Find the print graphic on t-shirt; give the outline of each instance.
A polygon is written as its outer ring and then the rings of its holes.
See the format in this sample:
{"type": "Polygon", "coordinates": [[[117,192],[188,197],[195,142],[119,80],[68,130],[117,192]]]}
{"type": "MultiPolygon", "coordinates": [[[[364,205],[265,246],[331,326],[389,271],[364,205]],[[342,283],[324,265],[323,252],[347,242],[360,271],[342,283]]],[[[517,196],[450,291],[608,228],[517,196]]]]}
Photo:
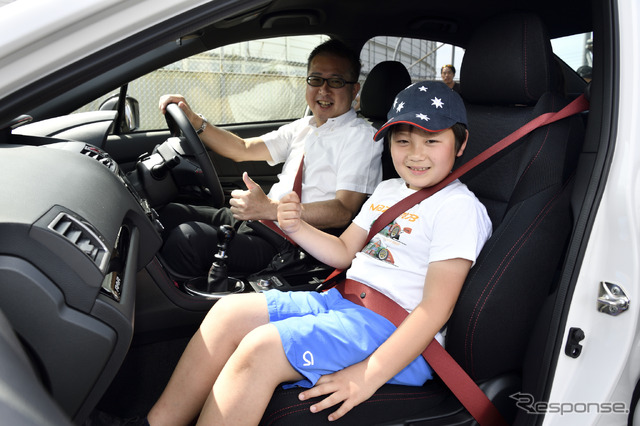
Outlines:
{"type": "Polygon", "coordinates": [[[380,231],[379,234],[388,237],[392,239],[399,240],[401,233],[411,233],[411,228],[402,228],[395,220],[380,231]]]}
{"type": "Polygon", "coordinates": [[[362,252],[376,259],[387,262],[393,265],[394,264],[394,260],[390,250],[387,247],[382,241],[382,239],[377,235],[363,248],[362,252]]]}
{"type": "MultiPolygon", "coordinates": [[[[401,214],[398,218],[402,219],[409,222],[414,222],[418,220],[419,216],[415,214],[408,211],[401,214]]],[[[373,203],[369,205],[369,210],[371,211],[383,213],[384,212],[389,208],[389,206],[382,204],[373,204],[373,203]]]]}
{"type": "MultiPolygon", "coordinates": [[[[401,241],[402,235],[410,235],[412,231],[412,227],[402,227],[397,221],[405,216],[408,222],[414,222],[418,217],[412,214],[403,213],[400,217],[389,224],[379,231],[362,250],[363,253],[377,260],[389,263],[390,264],[396,266],[392,252],[394,247],[401,245],[406,246],[405,242],[401,241]]],[[[377,206],[376,210],[387,210],[377,206]]]]}

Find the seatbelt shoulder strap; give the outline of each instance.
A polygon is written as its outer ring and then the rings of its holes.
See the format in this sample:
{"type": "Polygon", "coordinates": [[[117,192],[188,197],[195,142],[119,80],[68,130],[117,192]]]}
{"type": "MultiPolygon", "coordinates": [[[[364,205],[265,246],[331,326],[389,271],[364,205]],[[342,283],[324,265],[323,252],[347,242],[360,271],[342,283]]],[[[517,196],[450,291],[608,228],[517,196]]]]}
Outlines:
{"type": "MultiPolygon", "coordinates": [[[[304,153],[294,179],[293,187],[293,191],[297,194],[300,200],[302,200],[302,181],[304,165],[304,153]]],[[[284,238],[295,247],[299,245],[278,227],[275,222],[271,220],[264,219],[258,221],[260,222],[284,238]]]]}

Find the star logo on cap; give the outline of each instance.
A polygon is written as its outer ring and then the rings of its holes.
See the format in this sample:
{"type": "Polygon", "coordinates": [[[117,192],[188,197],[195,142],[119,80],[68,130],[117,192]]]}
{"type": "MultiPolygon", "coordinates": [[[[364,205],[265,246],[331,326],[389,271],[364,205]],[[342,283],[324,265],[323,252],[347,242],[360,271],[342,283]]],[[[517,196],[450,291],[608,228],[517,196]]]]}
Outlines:
{"type": "Polygon", "coordinates": [[[422,92],[427,92],[428,90],[428,88],[424,86],[420,86],[422,87],[419,87],[419,90],[422,92]]]}
{"type": "Polygon", "coordinates": [[[436,107],[436,109],[439,108],[443,108],[444,104],[443,104],[442,100],[436,97],[435,96],[432,100],[432,105],[436,107]]]}
{"type": "Polygon", "coordinates": [[[416,114],[416,118],[418,118],[425,121],[429,121],[431,119],[428,116],[422,113],[418,114],[416,114]]]}
{"type": "Polygon", "coordinates": [[[405,104],[406,103],[402,102],[397,106],[396,111],[397,112],[399,113],[403,108],[404,108],[405,104]]]}

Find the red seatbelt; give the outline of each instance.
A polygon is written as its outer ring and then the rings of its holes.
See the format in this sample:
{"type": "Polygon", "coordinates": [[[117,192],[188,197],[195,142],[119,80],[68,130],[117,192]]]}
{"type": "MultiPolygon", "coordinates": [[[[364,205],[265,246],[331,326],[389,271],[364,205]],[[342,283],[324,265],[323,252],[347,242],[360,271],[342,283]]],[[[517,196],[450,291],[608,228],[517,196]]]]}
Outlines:
{"type": "Polygon", "coordinates": [[[302,181],[303,176],[304,160],[305,156],[303,154],[298,170],[295,177],[293,187],[293,191],[297,194],[301,201],[302,181]]]}
{"type": "MultiPolygon", "coordinates": [[[[433,339],[422,354],[426,361],[446,385],[472,415],[481,426],[505,426],[508,424],[494,405],[471,378],[448,353],[437,340],[433,339]]],[[[383,316],[398,327],[408,315],[407,311],[387,296],[364,284],[354,280],[347,279],[336,286],[344,298],[369,309],[383,316]]]]}
{"type": "MultiPolygon", "coordinates": [[[[432,187],[422,189],[401,200],[382,213],[372,225],[366,240],[368,242],[382,229],[407,210],[441,189],[476,166],[504,149],[527,134],[538,128],[589,109],[589,101],[582,95],[556,113],[545,113],[535,118],[481,153],[454,171],[445,179],[432,187]]],[[[481,426],[507,425],[507,423],[494,405],[471,378],[439,343],[434,339],[424,351],[423,355],[428,363],[468,411],[481,426]]],[[[387,298],[388,302],[378,302],[382,305],[376,308],[376,312],[380,313],[393,323],[399,325],[408,313],[394,301],[387,298]]],[[[335,269],[324,282],[340,274],[343,270],[335,269]]],[[[359,294],[356,289],[356,301],[359,294]]],[[[385,300],[376,296],[376,300],[385,300]]],[[[364,291],[371,292],[370,288],[364,291]]]]}
{"type": "MultiPolygon", "coordinates": [[[[293,190],[298,196],[301,200],[302,181],[304,161],[304,154],[303,154],[298,170],[294,179],[293,190]]],[[[274,221],[264,219],[266,220],[258,220],[263,224],[268,227],[281,236],[286,239],[295,246],[297,246],[297,243],[287,235],[276,225],[274,221]]]]}

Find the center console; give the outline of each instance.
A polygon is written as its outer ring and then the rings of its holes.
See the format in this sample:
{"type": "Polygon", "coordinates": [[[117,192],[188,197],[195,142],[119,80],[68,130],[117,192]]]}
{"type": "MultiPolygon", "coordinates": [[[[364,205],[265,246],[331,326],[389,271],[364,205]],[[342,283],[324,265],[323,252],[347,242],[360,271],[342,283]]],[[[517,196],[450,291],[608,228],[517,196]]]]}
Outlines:
{"type": "Polygon", "coordinates": [[[232,294],[252,292],[262,292],[274,289],[282,291],[315,291],[325,286],[327,278],[335,269],[319,262],[297,248],[296,255],[285,262],[271,262],[278,267],[269,267],[257,273],[246,275],[228,275],[226,263],[226,247],[234,236],[233,228],[224,225],[218,232],[218,250],[215,256],[215,260],[207,276],[192,278],[183,277],[177,272],[170,268],[160,255],[156,255],[155,260],[146,266],[146,271],[164,294],[175,304],[187,310],[199,311],[208,310],[215,301],[232,294]]]}

